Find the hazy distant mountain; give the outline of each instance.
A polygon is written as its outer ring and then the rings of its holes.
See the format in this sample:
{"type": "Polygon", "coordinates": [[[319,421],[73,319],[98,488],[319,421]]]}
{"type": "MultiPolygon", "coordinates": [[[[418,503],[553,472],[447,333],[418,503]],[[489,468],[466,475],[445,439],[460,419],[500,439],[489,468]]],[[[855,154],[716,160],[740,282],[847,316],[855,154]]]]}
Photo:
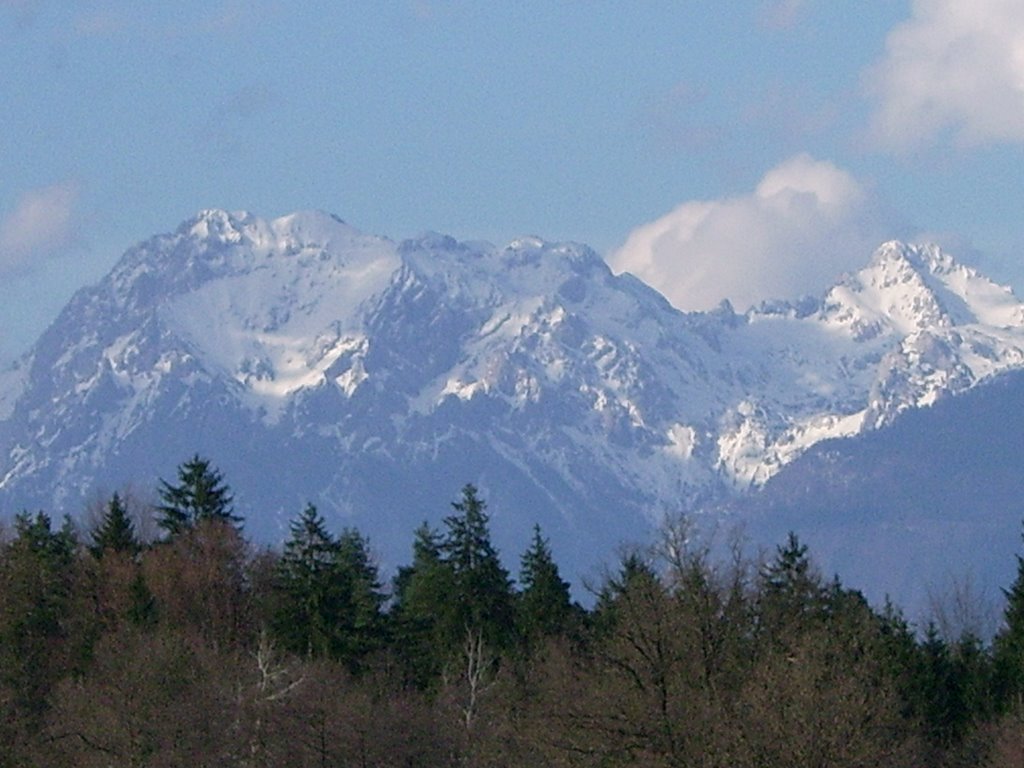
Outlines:
{"type": "Polygon", "coordinates": [[[946,398],[932,407],[907,411],[889,427],[850,438],[820,442],[773,477],[759,492],[731,502],[732,510],[745,523],[748,534],[757,541],[781,541],[789,530],[797,531],[820,560],[847,582],[856,584],[877,602],[888,592],[916,612],[934,598],[948,598],[954,584],[969,586],[993,606],[1001,602],[1000,588],[1010,586],[1016,574],[1016,556],[1024,551],[1024,371],[1015,371],[996,378],[956,398],[946,398]]]}
{"type": "Polygon", "coordinates": [[[80,291],[16,369],[0,375],[0,510],[30,508],[75,513],[90,499],[128,483],[150,487],[196,451],[210,458],[227,475],[250,534],[274,541],[308,499],[337,525],[354,524],[369,535],[388,566],[407,560],[412,528],[423,519],[438,521],[465,482],[475,482],[489,501],[498,542],[513,566],[535,520],[552,536],[558,557],[573,575],[599,562],[623,539],[639,539],[665,511],[697,508],[757,488],[822,440],[856,435],[888,425],[902,412],[934,403],[1024,364],[1024,307],[1011,293],[932,247],[885,243],[862,271],[844,278],[821,299],[766,305],[741,316],[726,305],[710,313],[680,313],[651,289],[628,275],[617,276],[586,246],[522,238],[501,249],[433,234],[401,243],[365,235],[326,213],[299,213],[268,222],[240,212],[206,211],[176,230],[132,247],[100,285],[80,291]]]}

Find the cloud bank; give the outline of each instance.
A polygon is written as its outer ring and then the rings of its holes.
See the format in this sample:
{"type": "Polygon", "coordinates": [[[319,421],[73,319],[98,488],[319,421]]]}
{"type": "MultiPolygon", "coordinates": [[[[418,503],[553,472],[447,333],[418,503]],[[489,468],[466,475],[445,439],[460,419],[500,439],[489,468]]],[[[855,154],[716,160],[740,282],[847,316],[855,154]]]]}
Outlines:
{"type": "Polygon", "coordinates": [[[881,218],[870,203],[864,187],[848,173],[827,162],[800,153],[767,172],[752,194],[718,200],[685,202],[663,217],[633,230],[622,247],[608,257],[613,269],[632,273],[665,295],[673,305],[682,310],[707,310],[727,299],[740,311],[766,300],[822,293],[842,272],[862,267],[875,247],[884,239],[881,218]]]}
{"type": "Polygon", "coordinates": [[[911,18],[893,29],[887,39],[885,56],[867,74],[867,89],[877,105],[870,129],[873,138],[883,146],[899,149],[911,148],[948,134],[961,145],[1024,141],[1024,5],[1017,0],[915,0],[911,18]]]}
{"type": "Polygon", "coordinates": [[[0,220],[0,274],[30,267],[33,261],[55,255],[58,251],[72,244],[74,237],[73,228],[75,207],[78,199],[79,191],[77,183],[70,181],[30,191],[22,195],[13,209],[0,220]]]}

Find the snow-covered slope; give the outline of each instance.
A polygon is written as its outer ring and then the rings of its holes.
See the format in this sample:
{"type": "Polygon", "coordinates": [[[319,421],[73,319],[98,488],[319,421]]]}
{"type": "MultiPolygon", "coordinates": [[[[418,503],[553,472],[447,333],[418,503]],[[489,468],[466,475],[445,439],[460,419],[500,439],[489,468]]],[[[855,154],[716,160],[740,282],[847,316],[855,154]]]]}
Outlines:
{"type": "Polygon", "coordinates": [[[584,548],[609,548],[658,516],[761,484],[816,442],[883,426],[905,409],[922,406],[1024,363],[1024,308],[1015,296],[931,246],[883,245],[863,271],[845,277],[820,301],[778,303],[738,316],[726,305],[711,313],[680,314],[655,292],[629,275],[614,276],[596,253],[581,245],[522,238],[501,249],[433,234],[401,243],[365,235],[326,213],[300,213],[267,222],[245,213],[206,210],[171,234],[157,236],[128,251],[106,280],[77,294],[19,367],[0,380],[0,503],[6,511],[30,506],[75,513],[93,494],[172,475],[175,464],[198,450],[226,470],[254,534],[273,538],[308,499],[332,516],[370,531],[387,559],[401,557],[412,527],[424,517],[438,519],[463,482],[476,482],[492,502],[496,528],[510,547],[525,539],[534,520],[578,549],[578,565],[594,562],[584,548]]]}

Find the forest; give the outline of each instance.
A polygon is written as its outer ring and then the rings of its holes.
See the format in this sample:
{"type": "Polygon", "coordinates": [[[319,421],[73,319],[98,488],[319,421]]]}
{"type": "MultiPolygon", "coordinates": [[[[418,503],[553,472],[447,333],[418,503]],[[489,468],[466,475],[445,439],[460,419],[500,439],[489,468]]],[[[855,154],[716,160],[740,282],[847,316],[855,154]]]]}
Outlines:
{"type": "Polygon", "coordinates": [[[738,543],[718,555],[688,518],[668,519],[649,546],[631,548],[609,567],[586,609],[574,601],[548,542],[538,528],[513,577],[491,542],[486,501],[471,484],[459,491],[440,527],[410,531],[410,560],[385,584],[367,540],[355,529],[330,531],[314,505],[296,511],[287,540],[276,549],[249,542],[227,481],[208,460],[195,455],[156,488],[152,506],[115,493],[81,522],[55,523],[43,512],[17,514],[0,540],[0,767],[17,766],[609,766],[769,768],[775,766],[1010,766],[1024,763],[1024,559],[1014,583],[1006,587],[1003,623],[993,638],[910,625],[896,605],[870,606],[860,593],[822,575],[795,533],[765,556],[751,558],[738,543]]]}

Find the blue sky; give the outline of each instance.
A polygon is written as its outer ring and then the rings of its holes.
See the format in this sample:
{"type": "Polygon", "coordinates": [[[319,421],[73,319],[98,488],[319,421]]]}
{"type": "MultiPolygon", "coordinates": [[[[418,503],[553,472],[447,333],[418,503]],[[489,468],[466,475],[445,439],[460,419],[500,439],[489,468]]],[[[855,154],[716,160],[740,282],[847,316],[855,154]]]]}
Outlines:
{"type": "Polygon", "coordinates": [[[936,240],[967,262],[1024,291],[1024,183],[1024,5],[1002,0],[666,2],[430,2],[287,3],[280,0],[211,0],[156,4],[75,0],[0,0],[0,364],[26,349],[76,289],[100,278],[127,247],[212,206],[272,217],[305,208],[326,209],[365,231],[402,239],[429,229],[500,244],[522,233],[588,242],[614,266],[640,274],[683,309],[701,309],[728,297],[740,307],[763,298],[821,292],[839,273],[864,265],[873,247],[890,238],[936,240]]]}

